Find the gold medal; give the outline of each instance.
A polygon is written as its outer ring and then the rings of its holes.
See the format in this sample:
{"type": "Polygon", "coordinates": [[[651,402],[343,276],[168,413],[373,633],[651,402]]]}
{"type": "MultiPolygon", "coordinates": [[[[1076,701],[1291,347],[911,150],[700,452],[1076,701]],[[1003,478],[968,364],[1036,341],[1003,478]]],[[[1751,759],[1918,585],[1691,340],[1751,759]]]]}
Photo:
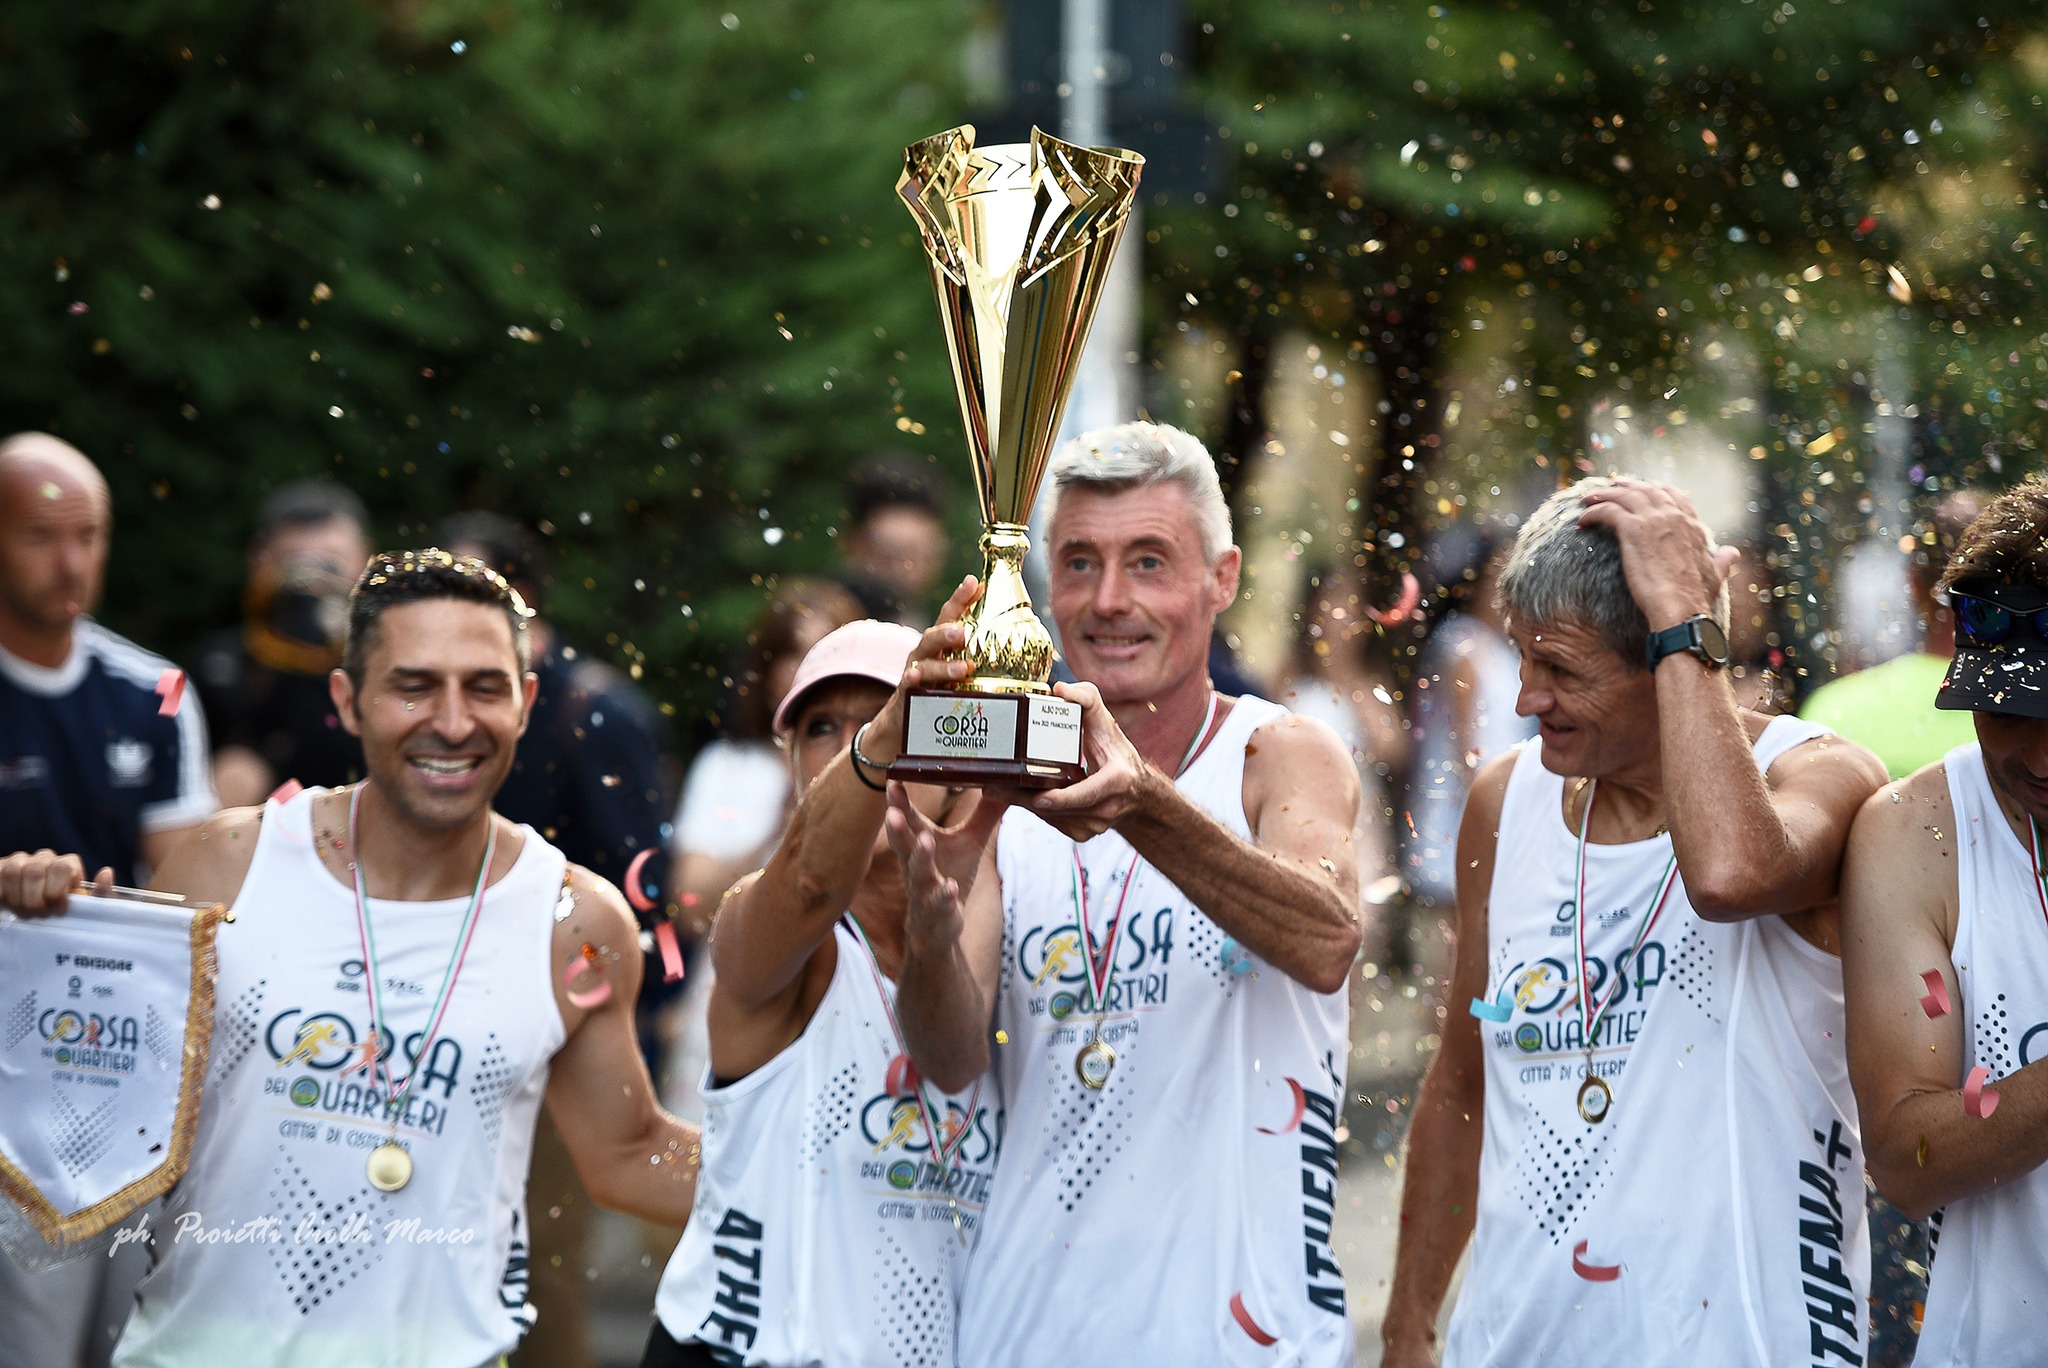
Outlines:
{"type": "Polygon", "coordinates": [[[1081,1082],[1090,1089],[1099,1091],[1105,1086],[1114,1066],[1116,1057],[1114,1049],[1098,1039],[1083,1047],[1076,1058],[1076,1070],[1081,1082]]]}
{"type": "MultiPolygon", "coordinates": [[[[1613,1101],[1612,1091],[1605,1080],[1589,1072],[1577,1094],[1577,1108],[1583,1120],[1590,1124],[1596,1124],[1604,1120],[1610,1109],[1613,1101]]],[[[1587,1065],[1590,1071],[1591,1065],[1590,1059],[1587,1065]]]]}
{"type": "Polygon", "coordinates": [[[374,1148],[366,1162],[366,1174],[371,1185],[383,1192],[394,1192],[406,1187],[413,1173],[413,1161],[408,1151],[394,1141],[388,1141],[374,1148]]]}

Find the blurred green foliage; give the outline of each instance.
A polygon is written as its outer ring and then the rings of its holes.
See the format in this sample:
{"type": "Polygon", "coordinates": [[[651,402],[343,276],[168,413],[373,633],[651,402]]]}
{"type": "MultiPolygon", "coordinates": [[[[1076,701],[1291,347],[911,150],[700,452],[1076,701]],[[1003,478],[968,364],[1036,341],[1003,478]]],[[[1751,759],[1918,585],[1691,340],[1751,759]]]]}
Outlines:
{"type": "Polygon", "coordinates": [[[764,575],[829,566],[846,471],[877,448],[928,454],[949,484],[965,478],[950,381],[922,255],[893,189],[903,144],[946,125],[957,110],[952,1],[510,4],[472,0],[293,6],[144,0],[124,5],[14,7],[0,22],[0,303],[11,333],[0,375],[0,430],[50,428],[98,459],[116,492],[117,532],[105,616],[115,627],[173,655],[238,611],[243,543],[263,492],[290,478],[328,473],[368,499],[385,543],[414,543],[436,518],[469,505],[539,521],[557,564],[554,613],[573,640],[604,645],[694,728],[718,698],[717,677],[760,602],[764,575]]]}
{"type": "MultiPolygon", "coordinates": [[[[57,430],[102,461],[121,520],[104,616],[174,655],[236,612],[243,540],[261,494],[290,477],[328,473],[364,494],[394,544],[460,506],[490,507],[542,523],[559,566],[554,611],[572,638],[607,650],[696,728],[770,576],[827,566],[847,469],[878,448],[926,455],[969,518],[955,408],[921,254],[892,189],[901,145],[962,118],[959,0],[518,6],[463,0],[305,8],[146,0],[125,6],[17,7],[0,20],[0,303],[13,325],[0,376],[0,427],[57,430]]],[[[1227,459],[1260,449],[1263,349],[1282,328],[1303,326],[1379,372],[1382,449],[1359,460],[1377,554],[1404,563],[1477,458],[1562,475],[1603,465],[1601,442],[1624,407],[1640,428],[1704,425],[1769,472],[1766,521],[1789,568],[1823,580],[1827,555],[1871,526],[1873,432],[1886,414],[1908,423],[1920,478],[2001,480],[2033,467],[2048,433],[2048,330],[2041,303],[2048,15],[2010,0],[1962,12],[1932,0],[1491,0],[1192,0],[1196,78],[1224,149],[1219,188],[1199,202],[1148,206],[1147,287],[1154,338],[1188,322],[1237,339],[1234,421],[1205,434],[1227,459]],[[1511,423],[1449,394],[1451,362],[1481,352],[1514,379],[1511,423]]]]}
{"type": "Polygon", "coordinates": [[[2048,12],[2031,3],[1957,7],[1937,0],[1538,0],[1432,4],[1419,0],[1198,0],[1198,71],[1225,150],[1224,190],[1210,202],[1157,213],[1160,327],[1181,319],[1240,337],[1242,384],[1255,385],[1262,346],[1282,327],[1303,326],[1377,371],[1386,409],[1371,477],[1373,526],[1410,529],[1402,562],[1460,472],[1444,468],[1444,448],[1492,447],[1496,463],[1538,461],[1559,477],[1604,466],[1596,417],[1632,411],[1640,429],[1695,421],[1765,463],[1771,486],[1765,520],[1790,560],[1810,570],[1871,519],[1866,477],[1879,418],[1906,419],[1921,479],[2006,481],[2037,465],[2048,433],[2048,310],[2043,309],[2043,159],[2048,156],[2048,12]],[[1446,415],[1447,360],[1477,351],[1502,358],[1528,420],[1482,434],[1446,415]]]}

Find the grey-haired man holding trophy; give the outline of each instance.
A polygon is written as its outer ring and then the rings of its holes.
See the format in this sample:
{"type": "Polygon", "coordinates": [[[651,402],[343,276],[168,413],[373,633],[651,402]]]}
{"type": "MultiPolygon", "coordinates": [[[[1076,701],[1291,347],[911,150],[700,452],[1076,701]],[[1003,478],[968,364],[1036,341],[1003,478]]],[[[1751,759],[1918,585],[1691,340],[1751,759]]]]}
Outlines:
{"type": "MultiPolygon", "coordinates": [[[[925,232],[988,522],[989,590],[968,623],[969,693],[1024,701],[1009,722],[991,721],[983,765],[946,769],[945,725],[856,739],[855,757],[876,769],[994,787],[1012,805],[967,887],[941,872],[964,867],[959,850],[892,785],[889,836],[909,875],[907,945],[896,1008],[912,1060],[936,1087],[957,1087],[994,1065],[1007,1111],[1003,1148],[958,1311],[960,1364],[1263,1361],[1276,1344],[1301,1365],[1350,1364],[1354,1345],[1330,1236],[1348,1033],[1345,981],[1361,940],[1355,850],[1360,792],[1348,754],[1332,732],[1260,699],[1218,696],[1205,670],[1213,619],[1237,595],[1240,558],[1212,460],[1197,440],[1171,428],[1135,422],[1084,436],[1047,460],[1093,306],[1136,185],[1136,157],[1035,137],[1031,148],[974,149],[968,129],[910,148],[902,190],[925,232]],[[1005,588],[1032,497],[1048,472],[1056,494],[1049,530],[1051,612],[1079,684],[1044,687],[1050,647],[1032,648],[1021,587],[1005,588]],[[1060,747],[1077,715],[1079,748],[1060,747]]],[[[981,715],[937,692],[926,718],[981,715]]]]}

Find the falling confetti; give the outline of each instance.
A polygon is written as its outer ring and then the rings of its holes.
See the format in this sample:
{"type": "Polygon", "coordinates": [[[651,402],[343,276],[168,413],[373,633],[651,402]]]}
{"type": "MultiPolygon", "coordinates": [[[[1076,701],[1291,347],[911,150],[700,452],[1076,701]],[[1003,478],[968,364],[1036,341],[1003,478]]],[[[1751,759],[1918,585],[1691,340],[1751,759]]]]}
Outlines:
{"type": "Polygon", "coordinates": [[[1263,1330],[1254,1320],[1244,1305],[1241,1292],[1234,1293],[1229,1304],[1230,1312],[1237,1323],[1254,1342],[1262,1347],[1270,1346],[1278,1342],[1277,1337],[1263,1330]]]}
{"type": "Polygon", "coordinates": [[[922,1080],[914,1062],[907,1054],[899,1053],[892,1058],[885,1072],[885,1089],[890,1097],[915,1096],[922,1080]]]}
{"type": "Polygon", "coordinates": [[[1618,1279],[1622,1270],[1620,1265],[1598,1265],[1587,1262],[1585,1257],[1589,1244],[1588,1240],[1580,1240],[1574,1247],[1572,1254],[1572,1270],[1582,1279],[1593,1282],[1610,1282],[1618,1279]]]}
{"type": "Polygon", "coordinates": [[[1990,1074],[1984,1066],[1976,1066],[1969,1071],[1962,1091],[1965,1109],[1968,1114],[1979,1119],[1988,1119],[1996,1109],[1999,1101],[1999,1093],[1984,1086],[1990,1074]]]}
{"type": "Polygon", "coordinates": [[[1943,976],[1939,971],[1930,970],[1923,973],[1922,977],[1928,991],[1919,1000],[1923,1010],[1930,1020],[1950,1013],[1950,1001],[1943,976]]]}
{"type": "Polygon", "coordinates": [[[1234,975],[1242,975],[1250,972],[1252,965],[1251,953],[1232,938],[1225,938],[1219,949],[1219,958],[1223,968],[1234,975]]]}
{"type": "Polygon", "coordinates": [[[1503,988],[1495,1001],[1491,1002],[1476,997],[1472,999],[1469,1005],[1469,1012],[1476,1018],[1497,1022],[1505,1022],[1509,1020],[1514,1010],[1514,1004],[1508,989],[1503,988]]]}
{"type": "Polygon", "coordinates": [[[1277,1129],[1257,1126],[1259,1133],[1269,1135],[1282,1135],[1292,1132],[1298,1128],[1304,1115],[1306,1095],[1302,1085],[1294,1078],[1288,1076],[1285,1080],[1292,1091],[1293,1099],[1292,1112],[1286,1124],[1277,1129]]]}
{"type": "Polygon", "coordinates": [[[586,945],[584,955],[570,960],[562,976],[565,995],[571,1004],[581,1009],[593,1009],[608,1000],[612,994],[612,986],[594,962],[595,951],[586,945]],[[584,971],[598,976],[596,987],[580,990],[571,986],[571,980],[584,971]]]}
{"type": "Polygon", "coordinates": [[[664,982],[671,983],[682,981],[685,971],[673,924],[665,918],[656,924],[654,932],[664,968],[664,982]]]}
{"type": "Polygon", "coordinates": [[[168,668],[161,673],[154,690],[161,700],[158,711],[160,716],[174,716],[180,711],[186,683],[184,672],[175,668],[168,668]]]}
{"type": "Polygon", "coordinates": [[[630,863],[625,873],[623,890],[628,901],[638,912],[651,912],[657,905],[646,891],[642,879],[644,868],[654,852],[653,846],[641,850],[630,863]]]}

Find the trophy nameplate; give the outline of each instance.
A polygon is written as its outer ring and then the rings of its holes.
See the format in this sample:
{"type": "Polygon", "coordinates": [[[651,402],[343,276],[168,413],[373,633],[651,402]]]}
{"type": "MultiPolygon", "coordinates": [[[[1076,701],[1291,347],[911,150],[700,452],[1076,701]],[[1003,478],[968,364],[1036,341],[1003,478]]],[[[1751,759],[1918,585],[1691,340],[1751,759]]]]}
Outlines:
{"type": "Polygon", "coordinates": [[[918,690],[909,695],[903,754],[890,767],[891,775],[902,780],[1040,787],[1069,783],[1081,776],[1081,705],[1047,694],[1029,693],[1005,695],[947,690],[918,690]]]}

